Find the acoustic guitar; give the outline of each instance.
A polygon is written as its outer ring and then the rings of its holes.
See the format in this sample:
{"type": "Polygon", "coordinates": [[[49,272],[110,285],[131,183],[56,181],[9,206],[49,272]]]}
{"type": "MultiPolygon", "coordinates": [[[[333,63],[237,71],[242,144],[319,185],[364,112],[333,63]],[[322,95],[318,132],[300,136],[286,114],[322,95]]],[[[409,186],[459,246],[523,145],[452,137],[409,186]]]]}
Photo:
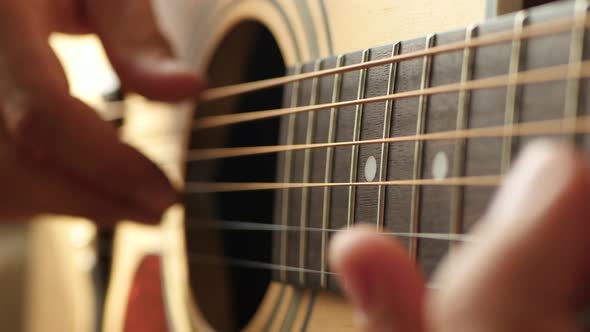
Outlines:
{"type": "Polygon", "coordinates": [[[123,225],[116,234],[112,281],[105,319],[106,331],[121,331],[123,325],[116,320],[124,311],[114,298],[126,293],[122,285],[131,281],[140,259],[131,258],[130,249],[161,256],[162,285],[168,328],[172,331],[339,331],[354,330],[353,313],[327,263],[327,245],[332,235],[357,223],[369,224],[385,234],[399,238],[428,278],[441,259],[469,239],[468,230],[476,223],[520,148],[534,138],[545,137],[589,148],[590,108],[587,79],[590,74],[588,0],[552,1],[448,0],[442,1],[267,0],[215,1],[193,0],[155,1],[162,23],[182,58],[203,73],[210,85],[197,104],[159,105],[135,98],[125,118],[124,137],[154,158],[173,178],[183,194],[184,203],[167,211],[161,229],[147,229],[143,238],[132,225],[123,225]]]}

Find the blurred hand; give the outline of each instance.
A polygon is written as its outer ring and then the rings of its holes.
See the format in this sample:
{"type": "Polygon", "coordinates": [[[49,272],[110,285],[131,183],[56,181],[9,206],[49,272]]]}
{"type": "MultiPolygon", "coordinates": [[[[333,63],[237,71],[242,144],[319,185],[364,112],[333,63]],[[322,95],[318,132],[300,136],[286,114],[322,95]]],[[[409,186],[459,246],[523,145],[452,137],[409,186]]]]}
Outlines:
{"type": "Polygon", "coordinates": [[[356,307],[361,327],[366,331],[443,332],[554,331],[581,331],[578,320],[590,293],[590,241],[587,236],[590,225],[590,209],[587,204],[590,196],[590,167],[585,158],[568,148],[547,143],[537,143],[527,148],[509,175],[490,208],[474,231],[477,242],[463,244],[458,252],[442,264],[434,280],[437,290],[426,290],[421,276],[399,244],[364,228],[337,235],[331,246],[331,262],[333,270],[341,275],[344,288],[356,307]]]}
{"type": "Polygon", "coordinates": [[[0,194],[0,219],[28,217],[40,213],[56,213],[89,217],[108,225],[124,217],[147,222],[158,222],[164,209],[176,201],[175,191],[159,169],[134,149],[118,140],[117,133],[111,125],[102,121],[92,109],[69,94],[69,88],[62,67],[47,43],[51,32],[80,33],[96,33],[101,39],[125,90],[137,92],[151,98],[172,102],[197,95],[202,85],[194,73],[174,59],[171,49],[157,27],[149,0],[1,0],[0,5],[0,111],[2,122],[0,129],[0,173],[3,179],[0,194]]]}

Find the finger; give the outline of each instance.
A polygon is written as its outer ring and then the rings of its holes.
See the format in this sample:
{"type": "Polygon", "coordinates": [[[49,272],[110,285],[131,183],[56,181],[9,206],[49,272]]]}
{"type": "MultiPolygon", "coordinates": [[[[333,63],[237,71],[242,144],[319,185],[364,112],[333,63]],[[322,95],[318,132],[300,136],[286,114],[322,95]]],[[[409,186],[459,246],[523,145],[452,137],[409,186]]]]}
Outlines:
{"type": "Polygon", "coordinates": [[[587,230],[590,225],[590,210],[586,201],[590,194],[590,172],[587,161],[569,148],[545,143],[538,143],[526,149],[507,179],[488,212],[474,234],[481,241],[464,247],[458,255],[447,262],[441,270],[438,283],[442,285],[442,290],[434,296],[431,308],[436,326],[440,327],[439,331],[575,331],[582,300],[588,295],[588,281],[590,277],[590,243],[587,230]]]}
{"type": "Polygon", "coordinates": [[[338,273],[344,289],[356,308],[358,315],[359,324],[367,331],[404,331],[413,332],[423,331],[423,313],[424,291],[422,278],[410,260],[407,253],[394,241],[365,228],[361,228],[351,231],[343,232],[335,236],[330,245],[330,263],[333,271],[338,273]]]}
{"type": "Polygon", "coordinates": [[[91,190],[77,182],[66,181],[60,176],[53,173],[41,165],[19,158],[3,143],[0,147],[0,174],[4,175],[2,180],[3,188],[0,192],[0,215],[3,220],[26,220],[38,214],[55,214],[81,216],[89,217],[103,226],[112,226],[118,221],[123,219],[138,220],[149,220],[153,215],[143,215],[143,210],[136,206],[131,206],[91,190]]]}
{"type": "Polygon", "coordinates": [[[36,159],[36,163],[61,176],[64,181],[75,182],[88,190],[116,201],[112,206],[131,206],[143,208],[140,214],[152,216],[145,222],[157,222],[164,209],[176,201],[176,194],[167,179],[157,167],[133,148],[120,142],[114,129],[85,104],[69,96],[67,83],[59,62],[47,44],[45,31],[22,25],[17,19],[8,31],[0,30],[0,47],[3,51],[0,61],[0,74],[4,78],[0,83],[0,106],[5,134],[1,139],[8,138],[21,155],[36,159]],[[19,39],[16,46],[11,35],[16,33],[19,39]]]}
{"type": "Polygon", "coordinates": [[[197,96],[203,85],[191,68],[175,59],[170,46],[158,28],[149,0],[130,0],[126,1],[112,0],[87,0],[85,9],[89,24],[102,40],[108,55],[114,67],[120,76],[125,89],[138,92],[148,97],[168,101],[197,96]]]}
{"type": "Polygon", "coordinates": [[[111,125],[101,120],[94,111],[81,102],[70,97],[57,95],[38,99],[32,104],[6,105],[12,109],[5,109],[6,118],[11,139],[19,153],[34,159],[36,163],[59,175],[66,181],[74,182],[90,191],[103,195],[117,201],[117,205],[141,207],[143,216],[152,216],[147,222],[157,222],[164,210],[176,201],[176,195],[171,185],[159,168],[131,146],[120,142],[116,132],[111,125]]]}
{"type": "Polygon", "coordinates": [[[46,4],[47,8],[44,8],[43,12],[45,17],[49,17],[53,21],[48,23],[53,31],[57,31],[70,34],[86,34],[92,32],[88,26],[86,17],[82,7],[83,1],[79,0],[54,0],[52,1],[44,1],[41,3],[46,4]]]}

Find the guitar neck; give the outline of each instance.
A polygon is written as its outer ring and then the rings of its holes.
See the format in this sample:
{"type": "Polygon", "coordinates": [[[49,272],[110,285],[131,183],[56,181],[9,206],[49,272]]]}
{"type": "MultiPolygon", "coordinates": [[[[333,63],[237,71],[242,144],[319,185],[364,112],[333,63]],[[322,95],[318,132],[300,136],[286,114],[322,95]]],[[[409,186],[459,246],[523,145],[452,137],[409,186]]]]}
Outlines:
{"type": "MultiPolygon", "coordinates": [[[[334,230],[362,223],[373,225],[377,229],[396,234],[429,277],[441,259],[462,241],[453,241],[453,235],[467,232],[482,215],[495,190],[497,181],[507,170],[521,147],[541,134],[516,135],[518,125],[528,125],[547,120],[577,119],[588,114],[587,81],[572,74],[587,54],[586,1],[573,1],[546,6],[499,18],[481,25],[336,56],[291,68],[290,74],[305,73],[414,54],[426,50],[423,55],[368,68],[291,83],[284,89],[284,108],[324,104],[329,106],[317,111],[294,113],[281,118],[280,145],[329,144],[325,148],[299,149],[279,153],[277,183],[335,183],[344,185],[277,190],[274,223],[300,230],[278,232],[274,238],[274,264],[299,268],[299,270],[280,269],[275,275],[277,279],[311,287],[336,287],[326,264],[326,244],[334,230]],[[526,81],[529,72],[551,69],[557,66],[569,68],[562,78],[540,82],[526,81]],[[569,26],[554,33],[527,37],[526,32],[539,31],[537,27],[557,20],[570,20],[569,26]],[[496,43],[484,43],[503,32],[511,32],[513,37],[496,43]],[[470,43],[477,46],[461,47],[449,52],[438,52],[442,47],[470,43]],[[377,143],[334,146],[333,142],[356,142],[376,139],[377,143]],[[497,135],[479,135],[477,128],[496,128],[497,135]],[[343,107],[339,102],[360,101],[343,107]],[[370,99],[388,96],[377,101],[370,99]],[[433,87],[443,88],[437,93],[433,87]],[[489,83],[482,88],[478,83],[489,83]]],[[[584,148],[590,147],[585,135],[576,135],[571,131],[563,131],[551,136],[556,139],[574,139],[584,148]]]]}

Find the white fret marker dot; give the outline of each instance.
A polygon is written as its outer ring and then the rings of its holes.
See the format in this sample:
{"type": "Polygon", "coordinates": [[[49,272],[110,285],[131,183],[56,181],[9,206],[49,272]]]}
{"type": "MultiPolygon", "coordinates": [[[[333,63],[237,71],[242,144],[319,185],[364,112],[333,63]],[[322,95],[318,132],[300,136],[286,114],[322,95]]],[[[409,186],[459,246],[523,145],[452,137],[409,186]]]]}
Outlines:
{"type": "Polygon", "coordinates": [[[432,172],[433,178],[437,180],[441,180],[446,178],[448,174],[449,166],[448,158],[445,152],[440,151],[435,155],[432,166],[432,172]]]}
{"type": "Polygon", "coordinates": [[[377,162],[375,158],[376,157],[370,156],[367,160],[365,164],[364,172],[365,174],[365,178],[367,182],[371,182],[375,179],[377,168],[377,162]]]}

